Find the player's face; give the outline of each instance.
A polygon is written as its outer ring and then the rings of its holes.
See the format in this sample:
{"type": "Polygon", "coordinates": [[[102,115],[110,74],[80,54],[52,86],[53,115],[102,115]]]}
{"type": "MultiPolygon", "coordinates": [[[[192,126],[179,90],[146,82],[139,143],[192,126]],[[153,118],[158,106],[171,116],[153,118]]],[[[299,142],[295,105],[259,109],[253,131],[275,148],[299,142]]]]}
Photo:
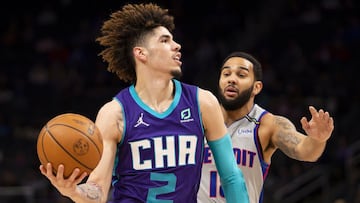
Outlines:
{"type": "Polygon", "coordinates": [[[150,36],[147,44],[148,56],[148,64],[152,67],[157,71],[161,73],[171,74],[172,77],[180,77],[182,73],[181,70],[181,66],[182,62],[180,61],[181,57],[181,53],[180,52],[181,46],[173,40],[173,37],[169,30],[164,27],[160,26],[160,27],[154,29],[153,35],[150,36]]]}
{"type": "Polygon", "coordinates": [[[219,100],[226,110],[234,110],[239,108],[245,105],[253,95],[254,82],[253,65],[250,61],[240,57],[232,57],[225,62],[222,68],[219,81],[219,100]]]}

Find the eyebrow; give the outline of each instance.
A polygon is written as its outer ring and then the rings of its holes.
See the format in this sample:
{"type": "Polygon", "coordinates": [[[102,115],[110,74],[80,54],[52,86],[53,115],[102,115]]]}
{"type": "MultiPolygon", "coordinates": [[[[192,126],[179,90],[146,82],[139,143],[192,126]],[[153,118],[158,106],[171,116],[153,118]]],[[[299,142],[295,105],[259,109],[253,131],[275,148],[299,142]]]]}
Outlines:
{"type": "MultiPolygon", "coordinates": [[[[249,71],[249,68],[242,66],[238,66],[235,68],[247,71],[249,71]]],[[[221,68],[221,70],[228,69],[232,68],[229,66],[225,66],[221,68]]]]}
{"type": "Polygon", "coordinates": [[[171,39],[173,37],[171,35],[165,34],[163,36],[162,34],[159,38],[159,39],[163,39],[163,38],[167,39],[171,39]]]}

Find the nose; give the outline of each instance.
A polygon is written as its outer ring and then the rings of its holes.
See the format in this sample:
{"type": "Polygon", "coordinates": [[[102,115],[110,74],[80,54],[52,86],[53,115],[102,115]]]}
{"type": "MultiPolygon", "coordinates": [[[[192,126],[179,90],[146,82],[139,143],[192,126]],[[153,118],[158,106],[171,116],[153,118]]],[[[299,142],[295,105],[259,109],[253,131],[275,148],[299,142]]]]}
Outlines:
{"type": "Polygon", "coordinates": [[[179,51],[181,49],[181,45],[178,43],[174,41],[174,46],[176,51],[179,51]]]}
{"type": "Polygon", "coordinates": [[[227,83],[230,84],[235,84],[236,81],[234,80],[236,80],[235,77],[235,75],[234,77],[232,73],[231,75],[227,77],[227,83]]]}

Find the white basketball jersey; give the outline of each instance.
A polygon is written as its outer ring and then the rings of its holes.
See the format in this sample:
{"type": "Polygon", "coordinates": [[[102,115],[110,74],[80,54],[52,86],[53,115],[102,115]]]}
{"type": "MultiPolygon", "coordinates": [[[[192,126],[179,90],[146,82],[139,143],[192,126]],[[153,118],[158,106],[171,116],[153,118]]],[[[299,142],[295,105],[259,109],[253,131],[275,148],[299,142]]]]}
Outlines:
{"type": "MultiPolygon", "coordinates": [[[[228,131],[231,136],[235,157],[239,168],[242,170],[245,180],[250,201],[250,203],[258,203],[262,202],[263,190],[263,184],[267,174],[270,165],[264,162],[262,155],[262,152],[258,137],[258,126],[259,128],[261,118],[267,111],[255,104],[250,113],[243,118],[233,123],[228,127],[228,131]]],[[[223,192],[220,186],[220,179],[218,175],[213,157],[208,145],[205,143],[204,158],[202,172],[201,182],[198,194],[198,203],[204,203],[215,202],[222,203],[226,202],[223,192]]]]}

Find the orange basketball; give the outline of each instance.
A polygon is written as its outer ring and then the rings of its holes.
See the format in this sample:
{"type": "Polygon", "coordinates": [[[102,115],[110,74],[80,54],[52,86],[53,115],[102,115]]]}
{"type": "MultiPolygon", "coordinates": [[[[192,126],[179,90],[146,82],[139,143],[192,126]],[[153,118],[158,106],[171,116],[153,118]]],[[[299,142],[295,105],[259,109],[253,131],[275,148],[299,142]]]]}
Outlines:
{"type": "Polygon", "coordinates": [[[64,176],[65,178],[69,177],[75,168],[79,168],[81,172],[86,172],[89,174],[96,166],[101,158],[103,147],[102,140],[100,132],[92,120],[80,114],[66,113],[57,116],[48,121],[44,127],[40,131],[37,142],[37,151],[38,157],[42,165],[46,166],[49,161],[52,164],[55,175],[59,164],[63,164],[65,167],[64,176]]]}

